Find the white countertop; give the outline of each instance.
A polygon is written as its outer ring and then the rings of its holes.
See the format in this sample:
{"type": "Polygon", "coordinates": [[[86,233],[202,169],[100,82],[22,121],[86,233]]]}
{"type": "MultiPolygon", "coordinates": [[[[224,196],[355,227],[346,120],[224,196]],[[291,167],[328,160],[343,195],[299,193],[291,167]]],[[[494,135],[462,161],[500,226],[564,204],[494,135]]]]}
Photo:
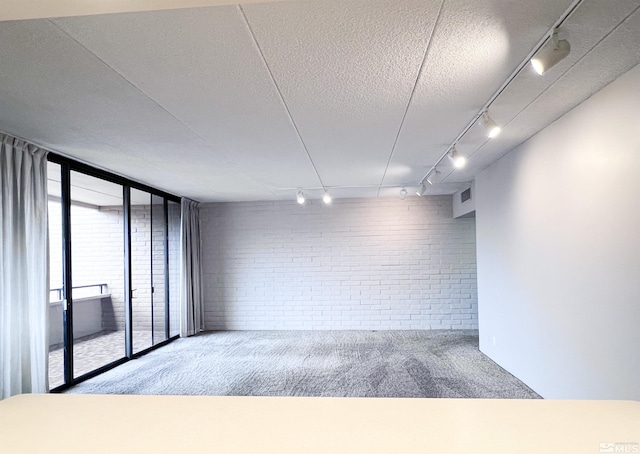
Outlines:
{"type": "Polygon", "coordinates": [[[640,401],[568,401],[546,400],[341,398],[80,395],[40,394],[15,396],[0,402],[0,453],[84,453],[179,453],[183,452],[242,453],[493,453],[567,453],[632,452],[640,445],[640,401]],[[624,444],[625,451],[606,450],[612,446],[604,443],[624,444]]]}

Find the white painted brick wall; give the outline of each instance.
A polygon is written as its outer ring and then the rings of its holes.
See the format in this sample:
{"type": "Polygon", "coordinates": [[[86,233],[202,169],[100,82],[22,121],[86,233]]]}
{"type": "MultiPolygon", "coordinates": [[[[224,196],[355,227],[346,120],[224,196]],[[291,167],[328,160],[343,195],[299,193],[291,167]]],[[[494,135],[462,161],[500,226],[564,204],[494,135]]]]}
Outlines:
{"type": "Polygon", "coordinates": [[[451,196],[435,196],[419,198],[336,199],[330,207],[315,199],[301,206],[293,202],[216,203],[201,205],[205,318],[206,329],[477,329],[477,298],[475,242],[475,219],[453,219],[451,196]]]}

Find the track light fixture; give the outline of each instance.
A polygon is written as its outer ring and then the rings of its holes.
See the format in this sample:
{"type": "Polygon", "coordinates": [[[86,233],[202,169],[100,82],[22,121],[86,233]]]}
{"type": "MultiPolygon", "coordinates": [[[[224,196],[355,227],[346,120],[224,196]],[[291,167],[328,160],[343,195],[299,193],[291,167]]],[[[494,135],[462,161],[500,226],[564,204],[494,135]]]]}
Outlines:
{"type": "Polygon", "coordinates": [[[540,50],[530,61],[532,66],[538,75],[542,75],[547,71],[566,57],[570,52],[570,43],[566,40],[558,40],[558,30],[554,29],[551,37],[553,46],[547,46],[540,50]]]}
{"type": "Polygon", "coordinates": [[[325,190],[324,194],[322,199],[325,204],[331,204],[332,200],[332,198],[329,192],[325,190]]]}
{"type": "Polygon", "coordinates": [[[461,168],[465,166],[466,162],[467,161],[465,157],[458,152],[455,147],[453,147],[449,154],[449,158],[453,163],[456,168],[461,168]]]}
{"type": "Polygon", "coordinates": [[[405,200],[407,195],[407,191],[405,187],[401,187],[403,188],[400,190],[399,196],[401,200],[405,200]]]}
{"type": "Polygon", "coordinates": [[[297,203],[301,205],[305,203],[305,199],[304,195],[302,191],[298,191],[296,197],[297,203]]]}
{"type": "Polygon", "coordinates": [[[489,115],[486,111],[481,114],[480,120],[480,124],[484,130],[488,138],[493,138],[497,136],[501,132],[501,128],[497,124],[489,115]]]}
{"type": "Polygon", "coordinates": [[[434,168],[433,170],[428,176],[426,180],[430,185],[433,185],[438,181],[441,174],[441,172],[434,168]]]}
{"type": "Polygon", "coordinates": [[[419,182],[420,186],[417,192],[418,196],[425,192],[424,181],[432,185],[442,180],[438,178],[440,173],[436,169],[447,156],[452,160],[456,168],[461,167],[465,161],[459,158],[454,146],[476,125],[481,128],[489,139],[494,138],[501,133],[501,128],[490,116],[488,111],[499,97],[524,69],[530,64],[538,74],[542,75],[551,68],[566,57],[570,52],[570,45],[568,40],[558,40],[558,30],[585,0],[574,0],[571,4],[558,18],[553,25],[541,38],[532,50],[521,61],[503,83],[486,102],[447,148],[443,152],[426,174],[419,182]]]}
{"type": "Polygon", "coordinates": [[[418,196],[423,196],[426,191],[426,186],[423,184],[425,183],[421,183],[416,192],[417,197],[418,196]]]}

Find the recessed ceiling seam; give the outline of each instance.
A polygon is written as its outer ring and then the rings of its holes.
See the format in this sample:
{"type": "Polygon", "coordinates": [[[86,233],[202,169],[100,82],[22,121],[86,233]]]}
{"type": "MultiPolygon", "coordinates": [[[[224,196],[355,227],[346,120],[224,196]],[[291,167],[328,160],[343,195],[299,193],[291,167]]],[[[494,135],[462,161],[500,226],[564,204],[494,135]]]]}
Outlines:
{"type": "Polygon", "coordinates": [[[382,187],[383,188],[396,188],[400,187],[396,184],[381,185],[375,184],[371,184],[369,185],[335,185],[327,186],[305,187],[286,187],[276,189],[279,191],[286,191],[288,192],[297,190],[308,191],[326,190],[339,189],[370,189],[382,187]]]}
{"type": "MultiPolygon", "coordinates": [[[[183,121],[177,117],[167,109],[160,103],[130,80],[122,73],[111,65],[58,25],[52,19],[46,19],[57,29],[84,49],[137,91],[152,102],[172,118],[183,126],[201,140],[203,144],[210,145],[205,138],[204,138],[183,121]]],[[[226,154],[217,150],[231,165],[248,178],[255,181],[275,197],[276,195],[266,184],[259,179],[251,175],[226,154]]]]}
{"type": "Polygon", "coordinates": [[[50,23],[72,40],[87,51],[131,86],[137,91],[150,100],[157,106],[175,120],[181,124],[206,144],[206,140],[182,121],[169,111],[157,101],[141,89],[116,68],[112,66],[82,43],[77,39],[55,23],[52,19],[47,19],[50,23]]]}
{"type": "Polygon", "coordinates": [[[397,144],[411,104],[418,86],[430,50],[432,46],[433,38],[436,29],[440,21],[444,4],[446,0],[442,0],[438,12],[437,16],[429,36],[428,40],[419,69],[417,73],[415,81],[404,111],[398,130],[393,143],[392,147],[376,196],[378,197],[383,184],[391,162],[396,150],[397,144]]]}
{"type": "Polygon", "coordinates": [[[321,185],[324,187],[324,184],[305,142],[302,137],[298,127],[286,102],[283,95],[269,64],[268,63],[261,47],[249,22],[242,5],[238,4],[237,7],[243,19],[249,33],[250,34],[265,67],[275,88],[281,102],[290,121],[301,144],[314,171],[321,185]]]}
{"type": "MultiPolygon", "coordinates": [[[[546,88],[537,95],[519,111],[507,122],[503,126],[504,129],[542,96],[564,78],[565,75],[573,69],[597,47],[602,43],[622,25],[627,21],[640,9],[640,4],[600,39],[572,64],[546,88]]],[[[484,148],[485,145],[490,142],[490,138],[481,143],[483,144],[467,156],[469,159],[484,148]]],[[[564,114],[561,114],[560,116],[553,119],[544,125],[542,129],[543,129],[553,123],[564,114]]],[[[456,171],[452,170],[440,181],[443,182],[456,171]]],[[[514,148],[528,140],[531,136],[530,136],[514,146],[514,148]]],[[[487,169],[485,167],[481,170],[487,169]]]]}

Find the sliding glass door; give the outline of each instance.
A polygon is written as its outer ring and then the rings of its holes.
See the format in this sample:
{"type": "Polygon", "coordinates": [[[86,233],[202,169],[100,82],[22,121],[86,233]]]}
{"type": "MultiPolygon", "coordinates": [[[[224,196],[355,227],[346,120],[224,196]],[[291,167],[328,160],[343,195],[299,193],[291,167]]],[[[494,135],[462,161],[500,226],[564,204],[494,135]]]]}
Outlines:
{"type": "Polygon", "coordinates": [[[73,308],[73,376],[78,377],[124,357],[125,351],[125,321],[124,272],[123,268],[124,252],[122,245],[124,234],[123,214],[124,210],[122,185],[114,183],[72,170],[70,191],[71,207],[71,258],[72,282],[70,303],[73,308]]]}
{"type": "Polygon", "coordinates": [[[167,226],[164,198],[141,190],[131,189],[131,253],[132,299],[133,346],[134,354],[168,339],[167,327],[169,322],[166,300],[166,275],[168,256],[166,248],[167,226]]]}
{"type": "Polygon", "coordinates": [[[168,225],[167,224],[168,273],[167,281],[169,285],[168,289],[169,313],[169,336],[171,337],[180,335],[180,309],[179,305],[180,297],[180,273],[179,269],[180,257],[180,240],[181,218],[181,205],[168,199],[167,209],[168,225]]]}
{"type": "Polygon", "coordinates": [[[152,342],[154,345],[165,340],[169,337],[169,319],[167,295],[168,286],[166,285],[168,268],[167,231],[167,226],[166,207],[164,198],[155,195],[151,195],[151,203],[151,279],[152,301],[152,342]]]}
{"type": "Polygon", "coordinates": [[[51,281],[50,300],[50,345],[49,366],[50,388],[62,389],[118,364],[174,337],[178,331],[177,296],[179,280],[176,276],[179,259],[179,205],[178,198],[50,153],[49,172],[49,220],[51,281]]]}
{"type": "Polygon", "coordinates": [[[48,166],[48,213],[49,247],[50,288],[49,297],[49,384],[51,389],[65,384],[64,367],[64,301],[63,252],[64,248],[63,244],[61,190],[61,165],[49,161],[48,166]]]}

